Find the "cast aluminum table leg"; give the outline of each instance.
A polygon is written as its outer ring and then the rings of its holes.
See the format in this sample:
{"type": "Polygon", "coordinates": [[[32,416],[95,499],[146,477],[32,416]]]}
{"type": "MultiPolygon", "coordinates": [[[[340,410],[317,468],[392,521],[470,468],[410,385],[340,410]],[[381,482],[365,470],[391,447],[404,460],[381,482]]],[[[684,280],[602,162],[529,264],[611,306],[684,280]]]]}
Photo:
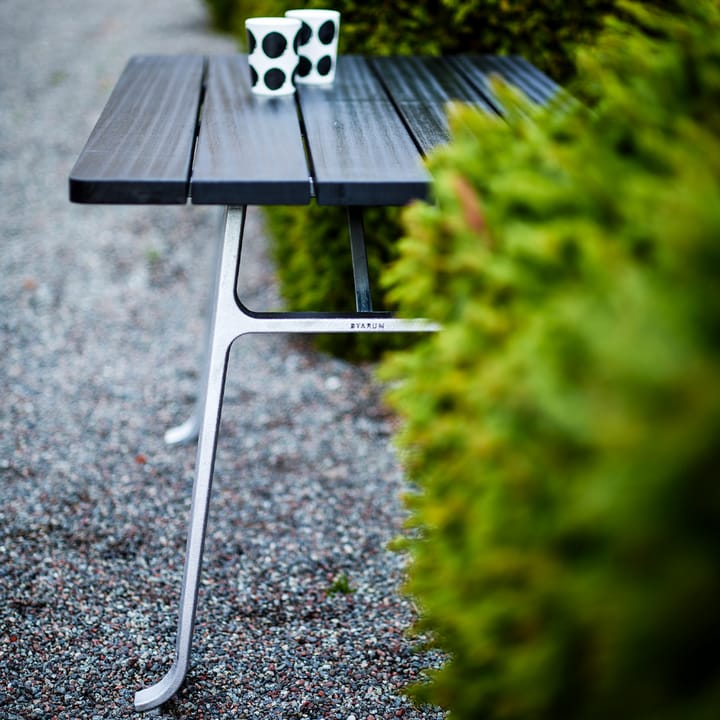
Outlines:
{"type": "Polygon", "coordinates": [[[199,585],[206,525],[209,507],[213,470],[229,350],[235,338],[223,317],[233,299],[234,257],[238,256],[243,216],[229,212],[226,217],[222,255],[216,272],[215,294],[209,332],[210,350],[204,373],[205,387],[198,400],[197,408],[202,408],[202,421],[199,430],[195,475],[189,525],[177,631],[175,659],[170,669],[159,682],[136,693],[134,702],[136,710],[146,710],[159,706],[173,696],[182,685],[188,668],[199,585]]]}
{"type": "Polygon", "coordinates": [[[222,251],[218,271],[212,315],[210,349],[205,376],[206,382],[196,461],[195,477],[190,515],[183,580],[181,590],[175,657],[170,669],[159,682],[135,693],[136,710],[146,710],[159,706],[172,697],[180,688],[188,671],[201,568],[223,395],[230,347],[237,338],[247,333],[325,333],[370,332],[424,332],[436,330],[437,326],[422,320],[396,319],[381,313],[361,312],[344,315],[324,313],[256,313],[248,310],[237,300],[236,289],[246,208],[233,208],[226,210],[222,251]]]}

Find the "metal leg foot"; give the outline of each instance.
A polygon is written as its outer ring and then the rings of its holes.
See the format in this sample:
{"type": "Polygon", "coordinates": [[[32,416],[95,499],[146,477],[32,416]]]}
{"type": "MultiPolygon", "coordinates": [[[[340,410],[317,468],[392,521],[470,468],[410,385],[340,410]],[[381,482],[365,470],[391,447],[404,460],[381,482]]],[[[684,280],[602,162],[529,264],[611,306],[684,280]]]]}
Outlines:
{"type": "Polygon", "coordinates": [[[180,688],[184,680],[187,670],[187,666],[175,662],[165,676],[157,683],[136,693],[134,700],[134,706],[137,711],[144,711],[152,709],[161,705],[168,700],[173,697],[180,688]]]}
{"type": "Polygon", "coordinates": [[[184,422],[180,425],[167,430],[164,435],[164,442],[168,445],[178,445],[187,444],[196,441],[198,437],[200,425],[200,413],[195,410],[191,416],[184,422]]]}

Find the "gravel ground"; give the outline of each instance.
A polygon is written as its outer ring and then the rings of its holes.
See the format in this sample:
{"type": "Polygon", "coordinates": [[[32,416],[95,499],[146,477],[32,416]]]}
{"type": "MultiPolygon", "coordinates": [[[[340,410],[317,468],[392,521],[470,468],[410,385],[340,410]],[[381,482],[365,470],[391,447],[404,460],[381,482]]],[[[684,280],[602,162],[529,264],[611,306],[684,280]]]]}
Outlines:
{"type": "MultiPolygon", "coordinates": [[[[67,199],[67,176],[128,56],[138,52],[234,52],[233,41],[209,32],[201,0],[125,0],[118,2],[0,0],[0,608],[0,715],[4,718],[131,718],[133,691],[160,678],[172,656],[195,447],[167,448],[162,431],[190,413],[196,384],[210,267],[219,219],[217,208],[72,206],[67,199]]],[[[401,528],[403,476],[390,446],[392,424],[370,370],[320,355],[299,339],[251,337],[237,342],[231,356],[192,665],[184,690],[153,716],[172,718],[331,718],[360,720],[442,718],[437,708],[414,708],[400,691],[428,660],[404,634],[414,614],[397,590],[403,575],[403,559],[385,548],[401,528]],[[355,593],[330,595],[327,588],[344,573],[355,593]]],[[[259,215],[250,214],[244,296],[250,307],[271,308],[280,305],[259,215]]]]}

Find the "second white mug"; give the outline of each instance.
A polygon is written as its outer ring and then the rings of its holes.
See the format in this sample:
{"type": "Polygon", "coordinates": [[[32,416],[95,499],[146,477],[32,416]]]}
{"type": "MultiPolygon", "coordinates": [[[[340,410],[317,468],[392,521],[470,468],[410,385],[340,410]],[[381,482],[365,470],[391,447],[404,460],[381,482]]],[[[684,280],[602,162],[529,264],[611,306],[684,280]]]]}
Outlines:
{"type": "Polygon", "coordinates": [[[337,51],[340,23],[340,13],[333,10],[310,9],[290,10],[285,13],[286,17],[300,20],[302,24],[299,36],[298,53],[300,58],[296,75],[296,83],[321,84],[332,83],[334,79],[337,59],[337,51]]]}

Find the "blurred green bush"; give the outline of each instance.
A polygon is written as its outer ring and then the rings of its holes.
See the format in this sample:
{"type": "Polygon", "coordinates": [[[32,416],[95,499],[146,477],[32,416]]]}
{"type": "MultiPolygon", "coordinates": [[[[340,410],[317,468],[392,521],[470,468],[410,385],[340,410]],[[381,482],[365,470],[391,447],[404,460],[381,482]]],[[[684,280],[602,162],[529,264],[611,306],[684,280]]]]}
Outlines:
{"type": "Polygon", "coordinates": [[[406,544],[411,556],[407,591],[421,606],[419,629],[450,659],[414,691],[419,700],[440,704],[460,720],[560,719],[711,720],[720,709],[720,561],[720,12],[716,0],[680,0],[678,14],[663,14],[642,5],[621,5],[631,24],[616,19],[579,61],[591,105],[534,110],[508,88],[499,88],[510,111],[507,123],[461,108],[452,113],[453,142],[430,158],[437,203],[415,205],[405,212],[406,236],[387,278],[390,296],[404,315],[431,317],[445,329],[382,363],[383,377],[396,383],[389,400],[405,420],[400,442],[415,491],[407,498],[413,531],[406,544]]]}
{"type": "MultiPolygon", "coordinates": [[[[615,0],[434,0],[422,3],[411,0],[380,1],[338,0],[329,4],[323,0],[296,2],[292,0],[205,0],[213,17],[227,29],[235,32],[241,45],[245,42],[243,22],[249,16],[282,15],[288,9],[300,7],[331,7],[342,13],[339,52],[344,53],[403,54],[432,54],[467,52],[521,53],[558,81],[567,80],[573,73],[573,54],[575,46],[594,37],[604,17],[615,5],[615,0]]],[[[281,289],[289,310],[348,310],[354,307],[353,287],[350,273],[349,244],[344,214],[334,209],[312,205],[308,207],[267,209],[275,255],[282,258],[280,279],[281,289]]],[[[396,254],[394,246],[401,233],[396,210],[373,210],[373,221],[366,222],[371,271],[381,273],[382,263],[396,254]]],[[[324,336],[317,341],[322,349],[356,359],[367,359],[377,356],[381,351],[410,341],[387,335],[324,336]]],[[[393,310],[392,305],[377,297],[375,306],[393,310]]]]}
{"type": "Polygon", "coordinates": [[[342,26],[339,52],[346,53],[404,54],[447,54],[461,52],[486,52],[522,54],[559,82],[567,81],[574,72],[574,50],[577,45],[593,38],[601,26],[604,16],[615,9],[616,0],[470,0],[429,0],[425,3],[414,0],[339,0],[329,3],[324,0],[295,1],[291,0],[204,0],[217,27],[237,32],[239,39],[244,42],[243,22],[246,17],[283,15],[286,10],[295,8],[330,7],[342,13],[342,26]]]}

